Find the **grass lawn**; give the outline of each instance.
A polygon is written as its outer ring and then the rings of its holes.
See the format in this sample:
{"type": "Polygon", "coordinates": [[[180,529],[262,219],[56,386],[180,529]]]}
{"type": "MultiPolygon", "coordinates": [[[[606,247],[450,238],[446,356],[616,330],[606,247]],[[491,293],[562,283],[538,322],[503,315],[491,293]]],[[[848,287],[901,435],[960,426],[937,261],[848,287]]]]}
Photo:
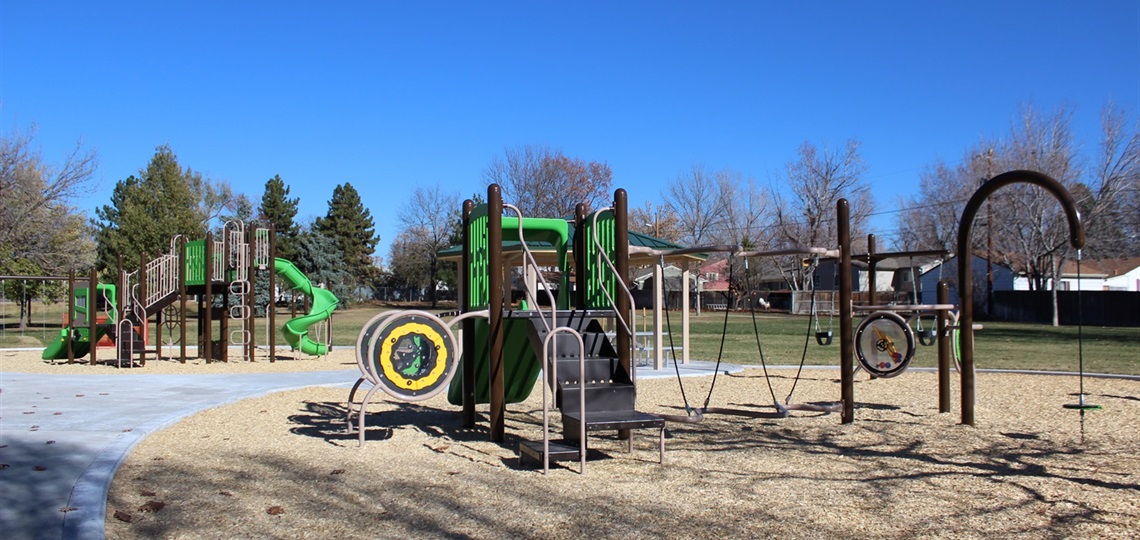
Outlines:
{"type": "MultiPolygon", "coordinates": [[[[1078,328],[1069,326],[1059,327],[1014,323],[984,322],[985,328],[975,334],[975,357],[978,368],[1020,369],[1075,371],[1078,367],[1078,328]]],[[[806,361],[809,365],[838,365],[839,342],[836,338],[830,346],[821,346],[815,343],[814,328],[809,329],[807,317],[773,313],[757,313],[755,321],[766,361],[771,365],[798,364],[804,352],[805,336],[809,336],[806,361]]],[[[1086,327],[1082,329],[1085,370],[1095,372],[1140,375],[1140,328],[1086,327]]],[[[0,302],[0,347],[43,347],[58,334],[66,305],[34,305],[32,326],[22,331],[18,330],[16,305],[0,302]]],[[[722,359],[726,362],[742,364],[760,364],[760,359],[752,315],[747,312],[729,313],[724,339],[722,359]]],[[[725,312],[707,312],[691,318],[691,359],[717,360],[725,321],[725,312]]],[[[391,307],[356,305],[334,313],[332,329],[334,347],[353,346],[361,327],[374,315],[391,307]]],[[[933,368],[937,363],[936,348],[918,345],[913,365],[933,368]]],[[[680,313],[671,311],[669,318],[674,329],[671,333],[676,345],[680,345],[680,313]]],[[[278,344],[285,344],[279,328],[289,319],[289,309],[279,309],[277,316],[278,344]]],[[[258,318],[256,336],[259,345],[266,343],[265,318],[258,318]]],[[[190,341],[195,341],[196,321],[191,319],[187,331],[190,341]]],[[[839,334],[839,322],[836,318],[830,326],[834,334],[839,334]]],[[[819,323],[826,331],[829,321],[823,318],[819,323]]],[[[441,306],[444,311],[454,306],[441,306]]]]}

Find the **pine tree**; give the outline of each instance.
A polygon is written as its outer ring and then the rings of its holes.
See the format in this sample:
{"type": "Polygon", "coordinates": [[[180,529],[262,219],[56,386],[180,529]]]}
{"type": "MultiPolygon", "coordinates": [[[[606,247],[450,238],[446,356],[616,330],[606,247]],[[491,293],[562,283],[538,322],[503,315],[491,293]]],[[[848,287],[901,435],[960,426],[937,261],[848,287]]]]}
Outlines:
{"type": "Polygon", "coordinates": [[[331,290],[340,300],[340,307],[348,307],[351,297],[353,276],[345,270],[342,263],[343,257],[335,238],[316,230],[301,232],[297,238],[297,251],[295,263],[313,284],[331,290]]]}
{"type": "Polygon", "coordinates": [[[318,218],[312,226],[315,230],[335,239],[338,246],[342,252],[345,270],[359,283],[367,283],[375,278],[378,270],[372,263],[372,256],[379,239],[375,234],[374,223],[369,210],[363,207],[359,194],[349,183],[336,186],[330,200],[328,214],[323,218],[318,218]]]}
{"type": "Polygon", "coordinates": [[[289,198],[290,188],[285,184],[278,174],[266,182],[264,192],[259,209],[259,220],[266,224],[274,224],[277,238],[276,245],[277,256],[289,260],[295,260],[297,253],[297,240],[300,230],[294,219],[298,212],[299,198],[289,198]]]}
{"type": "Polygon", "coordinates": [[[122,256],[127,270],[137,269],[142,252],[151,257],[169,251],[172,239],[181,233],[190,239],[202,238],[204,234],[203,217],[191,185],[195,180],[195,173],[181,168],[173,151],[166,145],[157,148],[155,154],[145,169],[139,171],[139,177],[131,176],[117,183],[112,194],[111,203],[95,210],[98,218],[95,222],[98,255],[97,266],[104,270],[115,268],[117,256],[122,256]]]}

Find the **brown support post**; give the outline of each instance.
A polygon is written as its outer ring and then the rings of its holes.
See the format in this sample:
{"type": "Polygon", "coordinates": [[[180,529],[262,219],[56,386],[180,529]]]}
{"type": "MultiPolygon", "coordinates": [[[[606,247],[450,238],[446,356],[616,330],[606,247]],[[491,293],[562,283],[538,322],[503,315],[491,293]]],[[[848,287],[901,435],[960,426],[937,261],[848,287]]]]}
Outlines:
{"type": "Polygon", "coordinates": [[[212,323],[213,285],[213,259],[215,255],[213,251],[213,235],[207,232],[205,242],[205,262],[204,298],[199,298],[199,332],[201,339],[200,355],[204,354],[205,361],[209,363],[213,362],[212,323]]]}
{"type": "Polygon", "coordinates": [[[68,337],[67,342],[68,364],[73,364],[75,360],[73,345],[73,339],[75,324],[74,316],[75,312],[75,271],[70,269],[68,277],[68,298],[67,327],[68,337]]]}
{"type": "Polygon", "coordinates": [[[146,272],[147,254],[144,252],[140,254],[139,281],[139,290],[138,301],[141,307],[142,317],[139,328],[142,339],[142,347],[138,352],[141,365],[145,366],[147,342],[145,338],[147,327],[149,323],[149,316],[146,310],[145,300],[148,294],[147,285],[147,276],[146,272]]]}
{"type": "Polygon", "coordinates": [[[120,339],[119,332],[119,323],[123,320],[127,319],[127,312],[125,308],[129,297],[127,290],[127,281],[124,277],[123,266],[123,258],[120,253],[116,259],[116,281],[117,285],[116,298],[118,309],[118,315],[113,332],[116,342],[116,359],[121,358],[121,352],[123,348],[119,343],[120,339]]]}
{"type": "Polygon", "coordinates": [[[503,442],[505,438],[505,386],[503,366],[503,352],[505,337],[505,327],[502,313],[504,300],[502,238],[502,213],[503,207],[500,187],[496,184],[491,184],[488,188],[488,248],[490,348],[489,367],[490,391],[490,439],[494,442],[503,442]]]}
{"type": "MultiPolygon", "coordinates": [[[[944,310],[937,310],[936,336],[938,351],[938,377],[939,399],[939,413],[950,413],[950,364],[953,344],[947,332],[949,311],[944,310]]],[[[949,304],[949,283],[945,280],[940,280],[937,285],[936,298],[936,304],[949,304]]]]}
{"type": "Polygon", "coordinates": [[[579,309],[587,309],[587,283],[589,279],[587,265],[588,244],[591,240],[586,235],[587,205],[579,202],[575,210],[575,235],[573,241],[573,245],[575,268],[575,307],[579,309]]]}
{"type": "MultiPolygon", "coordinates": [[[[629,273],[629,262],[628,249],[629,245],[627,205],[627,192],[620,188],[615,191],[614,199],[615,237],[614,241],[616,251],[615,264],[618,274],[614,280],[626,283],[629,273]]],[[[627,373],[632,373],[630,356],[632,337],[629,332],[635,330],[631,328],[627,331],[624,326],[619,325],[616,329],[617,335],[617,350],[621,367],[627,373]]],[[[621,318],[629,323],[632,308],[627,295],[614,290],[616,310],[621,318]]]]}
{"type": "Polygon", "coordinates": [[[275,320],[276,304],[276,272],[275,268],[276,250],[276,240],[275,225],[270,222],[269,229],[268,279],[269,295],[269,304],[267,308],[268,322],[268,342],[270,362],[275,364],[276,358],[276,332],[277,332],[275,320]]]}
{"type": "Polygon", "coordinates": [[[850,224],[849,206],[847,199],[840,199],[837,203],[837,224],[839,248],[841,253],[839,265],[840,320],[841,382],[842,424],[854,423],[854,364],[853,360],[854,352],[852,316],[852,278],[850,224]]]}
{"type": "MultiPolygon", "coordinates": [[[[162,332],[163,314],[161,309],[155,313],[156,320],[155,321],[155,333],[156,359],[161,361],[162,347],[162,332]]],[[[161,282],[161,267],[159,270],[160,274],[159,279],[161,282]]],[[[144,361],[145,363],[145,356],[144,361]]]]}
{"type": "Polygon", "coordinates": [[[96,296],[97,276],[96,270],[93,266],[90,271],[88,289],[87,302],[88,306],[87,313],[89,332],[90,354],[90,364],[94,366],[97,362],[97,344],[98,340],[97,329],[97,300],[96,296]]]}
{"type": "Polygon", "coordinates": [[[247,230],[248,265],[246,303],[248,310],[244,327],[248,334],[248,340],[245,346],[244,353],[246,360],[251,362],[255,361],[256,337],[255,317],[256,309],[255,300],[256,266],[256,230],[253,226],[247,230]]]}
{"type": "MultiPolygon", "coordinates": [[[[477,418],[476,414],[475,369],[475,321],[470,318],[462,322],[462,332],[463,348],[466,358],[463,362],[462,385],[462,409],[463,427],[469,429],[475,427],[477,418]]],[[[469,199],[464,201],[462,208],[463,215],[462,224],[462,258],[459,269],[460,291],[460,308],[462,313],[466,313],[472,310],[471,271],[471,242],[469,226],[470,222],[470,215],[476,205],[469,199]]]]}
{"type": "MultiPolygon", "coordinates": [[[[618,274],[615,278],[615,283],[619,282],[628,287],[629,267],[629,246],[628,203],[626,190],[620,188],[615,191],[614,197],[615,257],[615,264],[618,274]]],[[[621,324],[616,328],[617,336],[617,350],[621,369],[636,381],[635,368],[631,360],[632,333],[634,328],[627,329],[621,324]]],[[[631,314],[634,307],[630,303],[629,297],[622,291],[614,290],[617,311],[628,324],[631,320],[631,314]]],[[[631,436],[631,430],[625,429],[618,432],[619,439],[628,441],[631,436]]]]}
{"type": "MultiPolygon", "coordinates": [[[[228,324],[229,316],[228,311],[230,299],[229,293],[230,289],[229,285],[231,282],[230,275],[230,271],[233,266],[231,255],[233,247],[230,241],[230,235],[223,225],[223,258],[221,282],[222,288],[222,307],[221,309],[222,313],[219,319],[219,353],[223,362],[228,362],[228,340],[229,336],[228,331],[228,324]]],[[[214,309],[211,305],[211,311],[214,309]]]]}
{"type": "Polygon", "coordinates": [[[184,364],[187,358],[187,296],[186,283],[187,279],[186,262],[186,238],[180,235],[179,240],[179,299],[180,333],[180,362],[184,364]]]}
{"type": "Polygon", "coordinates": [[[876,239],[874,234],[868,234],[867,239],[867,253],[868,275],[868,290],[867,305],[878,305],[877,292],[877,266],[878,260],[875,256],[876,252],[876,239]]]}

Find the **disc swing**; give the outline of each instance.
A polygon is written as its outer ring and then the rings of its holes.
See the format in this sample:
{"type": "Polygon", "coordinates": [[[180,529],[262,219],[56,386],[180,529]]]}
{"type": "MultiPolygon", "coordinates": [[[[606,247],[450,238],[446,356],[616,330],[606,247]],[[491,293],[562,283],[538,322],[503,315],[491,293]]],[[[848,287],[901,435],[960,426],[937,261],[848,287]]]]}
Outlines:
{"type": "Polygon", "coordinates": [[[855,353],[861,367],[874,377],[887,378],[896,376],[904,372],[913,358],[915,350],[914,334],[906,322],[897,314],[887,311],[877,311],[865,317],[855,331],[855,353]]]}
{"type": "Polygon", "coordinates": [[[1086,402],[1086,396],[1083,381],[1084,377],[1083,360],[1083,318],[1081,284],[1081,250],[1077,249],[1077,310],[1078,332],[1078,348],[1079,382],[1078,403],[1072,404],[1064,404],[1063,407],[1067,409],[1072,409],[1081,411],[1083,421],[1083,413],[1087,410],[1101,410],[1101,406],[1086,402]]]}

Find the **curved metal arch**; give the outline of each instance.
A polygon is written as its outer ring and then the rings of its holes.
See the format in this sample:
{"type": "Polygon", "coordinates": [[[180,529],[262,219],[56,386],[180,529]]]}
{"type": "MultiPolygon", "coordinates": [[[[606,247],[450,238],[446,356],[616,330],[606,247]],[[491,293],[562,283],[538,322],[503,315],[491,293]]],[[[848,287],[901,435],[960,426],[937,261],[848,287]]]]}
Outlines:
{"type": "Polygon", "coordinates": [[[1085,234],[1076,203],[1072,195],[1059,181],[1039,172],[1024,170],[1015,170],[998,175],[981,186],[966,204],[959,225],[957,252],[959,256],[958,267],[958,286],[960,302],[960,316],[959,329],[961,352],[961,408],[962,423],[974,426],[975,381],[974,357],[973,353],[974,333],[973,327],[974,317],[973,287],[970,260],[970,238],[975,218],[984,201],[996,191],[1011,184],[1026,183],[1044,188],[1060,203],[1068,221],[1071,246],[1080,250],[1085,244],[1085,234]]]}

